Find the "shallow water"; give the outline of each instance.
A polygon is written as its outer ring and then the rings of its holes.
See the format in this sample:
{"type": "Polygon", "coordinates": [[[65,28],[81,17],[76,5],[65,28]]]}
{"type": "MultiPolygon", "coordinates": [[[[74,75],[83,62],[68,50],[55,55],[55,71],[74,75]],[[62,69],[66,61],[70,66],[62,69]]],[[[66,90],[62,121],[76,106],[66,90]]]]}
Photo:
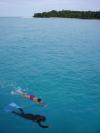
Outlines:
{"type": "Polygon", "coordinates": [[[54,132],[63,133],[100,133],[100,20],[92,20],[70,19],[50,19],[10,18],[0,18],[0,91],[0,102],[1,100],[0,109],[0,133],[18,133],[22,132],[27,133],[27,132],[31,133],[35,132],[36,133],[56,133],[54,132]],[[25,112],[36,114],[46,115],[47,119],[46,124],[50,124],[48,129],[42,129],[36,124],[13,115],[13,114],[4,112],[4,107],[13,101],[20,105],[25,107],[25,112]],[[43,108],[38,106],[34,104],[30,101],[22,98],[19,96],[14,96],[9,93],[14,89],[18,87],[25,88],[31,94],[36,95],[40,97],[48,104],[48,108],[43,108]]]}

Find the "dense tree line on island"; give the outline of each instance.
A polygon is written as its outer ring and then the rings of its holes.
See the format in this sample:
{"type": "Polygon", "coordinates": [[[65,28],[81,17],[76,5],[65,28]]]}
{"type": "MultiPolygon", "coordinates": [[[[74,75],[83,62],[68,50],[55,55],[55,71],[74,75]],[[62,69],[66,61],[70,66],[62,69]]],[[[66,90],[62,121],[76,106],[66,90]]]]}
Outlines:
{"type": "Polygon", "coordinates": [[[74,18],[89,19],[100,19],[100,11],[76,11],[64,10],[60,11],[52,10],[52,11],[40,13],[35,13],[33,17],[46,18],[54,17],[67,18],[74,18]]]}

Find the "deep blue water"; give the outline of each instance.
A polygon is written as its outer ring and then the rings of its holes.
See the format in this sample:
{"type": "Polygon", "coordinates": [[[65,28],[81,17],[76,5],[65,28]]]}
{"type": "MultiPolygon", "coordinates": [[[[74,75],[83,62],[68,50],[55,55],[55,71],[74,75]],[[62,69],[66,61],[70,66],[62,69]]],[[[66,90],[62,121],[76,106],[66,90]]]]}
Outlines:
{"type": "Polygon", "coordinates": [[[29,133],[56,133],[100,133],[100,20],[92,20],[70,19],[42,19],[20,18],[0,18],[0,102],[0,133],[29,133]],[[12,101],[24,107],[25,107],[25,112],[29,113],[45,115],[47,119],[45,123],[51,126],[47,129],[42,129],[36,124],[21,118],[10,113],[6,113],[4,110],[5,106],[12,102],[12,101]],[[10,91],[17,87],[28,88],[28,93],[36,95],[40,97],[48,104],[48,108],[43,108],[38,106],[34,104],[29,100],[27,100],[19,96],[11,96],[10,91]]]}

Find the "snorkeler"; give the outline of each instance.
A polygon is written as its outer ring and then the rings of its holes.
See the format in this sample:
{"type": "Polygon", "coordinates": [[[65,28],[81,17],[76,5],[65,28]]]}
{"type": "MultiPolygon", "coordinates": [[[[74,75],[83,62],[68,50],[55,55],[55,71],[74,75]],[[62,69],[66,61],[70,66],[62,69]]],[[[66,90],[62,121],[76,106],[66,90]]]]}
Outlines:
{"type": "Polygon", "coordinates": [[[36,115],[25,113],[24,112],[22,108],[18,108],[18,110],[21,112],[12,111],[12,113],[19,116],[28,120],[32,120],[32,121],[37,123],[41,128],[48,128],[48,126],[40,124],[42,123],[40,122],[44,122],[46,119],[46,117],[45,116],[37,115],[36,115]]]}
{"type": "Polygon", "coordinates": [[[22,96],[23,97],[31,100],[37,104],[42,106],[47,107],[47,105],[45,105],[43,101],[41,100],[43,99],[41,99],[36,96],[27,94],[27,93],[20,89],[19,89],[14,92],[11,93],[13,94],[17,94],[22,96]]]}

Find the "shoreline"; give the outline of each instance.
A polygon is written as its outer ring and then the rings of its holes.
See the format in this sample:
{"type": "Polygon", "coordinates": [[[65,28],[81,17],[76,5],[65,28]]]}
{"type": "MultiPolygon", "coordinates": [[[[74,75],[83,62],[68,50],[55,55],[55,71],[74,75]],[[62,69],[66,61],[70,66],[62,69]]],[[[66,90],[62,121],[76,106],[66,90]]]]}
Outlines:
{"type": "Polygon", "coordinates": [[[64,10],[60,11],[52,10],[48,12],[36,13],[34,14],[33,17],[38,18],[75,18],[78,19],[76,18],[81,19],[100,19],[100,11],[78,11],[64,10]]]}
{"type": "Polygon", "coordinates": [[[58,17],[33,17],[33,19],[75,19],[79,20],[77,19],[84,20],[100,20],[100,19],[94,18],[70,18],[58,17]]]}

